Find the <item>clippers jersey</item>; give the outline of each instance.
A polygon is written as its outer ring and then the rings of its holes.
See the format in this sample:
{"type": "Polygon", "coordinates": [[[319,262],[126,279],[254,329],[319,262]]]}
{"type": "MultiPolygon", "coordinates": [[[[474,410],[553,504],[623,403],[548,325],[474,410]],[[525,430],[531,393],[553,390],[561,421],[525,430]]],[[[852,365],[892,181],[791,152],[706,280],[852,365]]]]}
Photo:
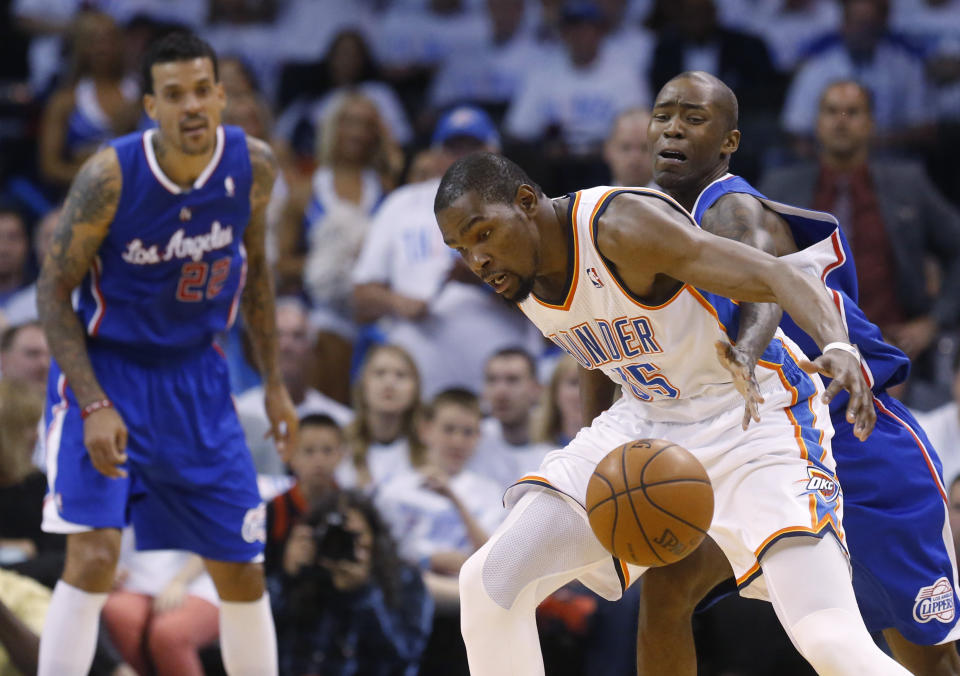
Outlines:
{"type": "MultiPolygon", "coordinates": [[[[624,394],[645,404],[642,415],[649,420],[665,422],[697,422],[743,405],[729,373],[716,358],[716,340],[736,340],[739,317],[737,302],[684,284],[670,299],[658,305],[649,305],[629,292],[596,249],[597,224],[613,198],[624,193],[642,195],[665,201],[690,220],[691,227],[698,227],[687,212],[669,196],[651,189],[596,187],[571,194],[568,222],[571,229],[568,279],[573,280],[561,305],[548,304],[532,294],[518,305],[544,335],[588,369],[601,369],[624,389],[624,394]]],[[[782,366],[789,360],[788,348],[800,353],[779,329],[776,336],[762,356],[757,377],[761,393],[782,388],[782,366]]]]}
{"type": "Polygon", "coordinates": [[[117,153],[122,174],[121,196],[109,232],[80,288],[78,313],[88,335],[103,343],[137,350],[144,348],[179,350],[209,346],[215,333],[228,328],[235,319],[245,275],[246,257],[242,241],[250,215],[252,173],[245,134],[239,127],[223,126],[216,129],[216,147],[210,163],[188,191],[180,188],[161,172],[151,141],[156,130],[127,135],[110,143],[117,153]]]}
{"type": "MultiPolygon", "coordinates": [[[[832,292],[845,323],[852,343],[856,344],[863,358],[865,374],[875,394],[905,381],[909,373],[909,359],[900,350],[884,341],[879,328],[867,319],[858,305],[858,288],[852,253],[835,217],[827,213],[804,209],[769,200],[741,177],[729,173],[712,183],[700,194],[693,208],[693,217],[699,225],[705,212],[723,196],[729,193],[744,193],[754,196],[788,223],[800,252],[783,257],[807,269],[821,278],[832,292]]],[[[784,332],[812,359],[821,354],[818,346],[785,312],[780,325],[784,332]]],[[[849,394],[845,390],[831,402],[831,409],[845,407],[849,394]]]]}

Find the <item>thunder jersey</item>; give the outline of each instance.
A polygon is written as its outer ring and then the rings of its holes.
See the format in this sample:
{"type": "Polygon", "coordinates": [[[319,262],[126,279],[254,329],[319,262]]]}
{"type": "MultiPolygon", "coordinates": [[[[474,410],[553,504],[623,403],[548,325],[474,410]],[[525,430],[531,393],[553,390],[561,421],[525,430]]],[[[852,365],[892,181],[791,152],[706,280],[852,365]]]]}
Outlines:
{"type": "MultiPolygon", "coordinates": [[[[878,327],[867,319],[857,304],[858,298],[857,278],[852,253],[835,217],[827,213],[804,209],[769,200],[741,177],[728,173],[705,188],[694,204],[693,217],[699,224],[706,211],[724,195],[730,193],[744,193],[754,196],[788,223],[800,252],[783,257],[800,265],[820,277],[832,291],[835,302],[843,317],[852,343],[856,344],[862,356],[868,381],[876,394],[905,380],[909,372],[909,358],[898,349],[885,342],[878,327]]],[[[780,328],[812,359],[821,354],[819,347],[803,330],[799,328],[788,314],[784,313],[780,328]]],[[[831,410],[846,403],[848,395],[843,393],[831,402],[831,410]]]]}
{"type": "Polygon", "coordinates": [[[235,319],[245,276],[246,256],[242,241],[250,216],[251,168],[245,134],[239,127],[217,127],[215,151],[209,163],[190,189],[182,189],[161,172],[151,141],[156,129],[124,136],[110,143],[117,153],[122,173],[121,195],[109,232],[80,288],[78,313],[89,337],[117,347],[178,350],[210,345],[214,334],[228,328],[235,319]]]}
{"type": "MultiPolygon", "coordinates": [[[[715,344],[718,340],[736,340],[740,312],[735,301],[683,284],[666,302],[651,306],[630,292],[597,249],[596,238],[599,220],[614,198],[624,193],[664,200],[690,221],[690,227],[698,227],[687,212],[669,196],[652,189],[596,187],[571,194],[567,221],[570,228],[568,275],[569,287],[561,304],[546,303],[531,293],[519,306],[544,335],[588,369],[600,369],[623,389],[624,395],[644,403],[642,416],[653,421],[693,423],[742,406],[742,398],[733,385],[730,374],[717,359],[715,344]]],[[[757,375],[761,393],[788,386],[782,366],[792,359],[787,348],[800,352],[778,328],[777,335],[762,355],[757,375]]]]}

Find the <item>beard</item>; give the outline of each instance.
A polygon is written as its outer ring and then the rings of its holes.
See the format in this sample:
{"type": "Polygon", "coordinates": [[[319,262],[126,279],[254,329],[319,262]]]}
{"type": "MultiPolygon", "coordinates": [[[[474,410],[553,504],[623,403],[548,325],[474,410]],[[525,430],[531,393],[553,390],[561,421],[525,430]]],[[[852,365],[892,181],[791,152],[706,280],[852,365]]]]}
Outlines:
{"type": "Polygon", "coordinates": [[[520,303],[527,299],[533,290],[534,282],[534,277],[528,277],[526,278],[518,278],[518,285],[516,291],[510,296],[503,296],[508,300],[515,303],[520,303]]]}

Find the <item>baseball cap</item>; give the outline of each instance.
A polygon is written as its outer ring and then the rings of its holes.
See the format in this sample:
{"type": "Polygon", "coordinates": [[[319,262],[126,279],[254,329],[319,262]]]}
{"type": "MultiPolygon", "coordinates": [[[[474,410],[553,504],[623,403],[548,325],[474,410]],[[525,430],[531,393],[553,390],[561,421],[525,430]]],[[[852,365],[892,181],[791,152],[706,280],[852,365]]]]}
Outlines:
{"type": "Polygon", "coordinates": [[[495,125],[486,112],[479,108],[472,106],[459,106],[452,109],[443,115],[435,127],[431,143],[435,146],[440,145],[455,137],[462,136],[470,137],[488,145],[500,146],[500,139],[495,125]]]}

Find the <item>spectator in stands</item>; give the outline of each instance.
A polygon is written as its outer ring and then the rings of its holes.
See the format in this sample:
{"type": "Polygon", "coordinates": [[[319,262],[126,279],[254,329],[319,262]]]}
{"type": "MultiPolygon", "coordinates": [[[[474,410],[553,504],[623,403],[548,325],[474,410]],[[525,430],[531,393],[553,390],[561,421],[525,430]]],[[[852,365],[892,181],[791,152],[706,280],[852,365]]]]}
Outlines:
{"type": "Polygon", "coordinates": [[[546,444],[553,448],[561,448],[567,445],[586,423],[583,419],[580,397],[580,377],[577,363],[571,356],[564,354],[557,360],[535,419],[533,438],[538,442],[546,444]]]}
{"type": "Polygon", "coordinates": [[[598,152],[617,113],[630,107],[645,106],[650,103],[649,87],[642,73],[637,72],[633,63],[619,58],[618,52],[602,49],[605,29],[604,16],[599,7],[590,2],[576,0],[565,3],[561,15],[561,34],[565,50],[556,57],[529,64],[525,78],[506,115],[505,130],[508,136],[525,143],[539,143],[546,140],[553,141],[550,150],[553,155],[587,155],[598,152]]]}
{"type": "Polygon", "coordinates": [[[743,28],[749,28],[764,39],[775,66],[781,73],[792,73],[805,57],[816,40],[839,30],[841,23],[841,6],[834,0],[774,0],[755,4],[749,14],[737,18],[744,22],[743,28]]]}
{"type": "Polygon", "coordinates": [[[298,94],[284,110],[277,122],[277,133],[289,143],[295,154],[309,162],[315,155],[317,132],[336,93],[356,92],[373,101],[395,141],[403,146],[413,141],[413,133],[401,102],[390,85],[383,81],[377,64],[361,31],[350,28],[342,31],[334,38],[323,61],[318,64],[302,66],[287,77],[298,94]]]}
{"type": "Polygon", "coordinates": [[[460,52],[442,61],[433,79],[429,96],[430,105],[439,110],[458,104],[471,103],[483,106],[501,115],[517,93],[525,70],[545,56],[544,48],[538,44],[524,24],[524,0],[485,0],[490,29],[488,41],[473,50],[460,52]]]}
{"type": "Polygon", "coordinates": [[[610,172],[610,185],[640,187],[648,186],[652,179],[653,158],[647,136],[647,129],[650,119],[650,113],[647,109],[630,108],[617,115],[612,126],[611,131],[604,144],[603,158],[610,172]]]}
{"type": "Polygon", "coordinates": [[[16,380],[33,388],[42,393],[45,389],[50,360],[50,354],[45,335],[37,320],[9,327],[0,336],[0,367],[4,380],[9,379],[16,380]]]}
{"type": "Polygon", "coordinates": [[[880,327],[885,336],[914,358],[923,353],[932,343],[940,330],[954,326],[960,316],[960,215],[934,188],[921,168],[911,164],[870,159],[870,146],[874,133],[874,113],[869,92],[863,85],[847,80],[830,85],[820,95],[816,134],[820,145],[819,160],[769,172],[759,189],[771,199],[833,213],[838,219],[856,256],[861,306],[868,318],[880,327]],[[929,293],[924,273],[925,256],[940,262],[942,272],[939,293],[929,293]]]}
{"type": "MultiPolygon", "coordinates": [[[[952,401],[928,412],[913,411],[942,462],[942,476],[948,488],[960,475],[960,349],[953,358],[953,376],[952,401]]],[[[960,537],[960,532],[954,527],[955,537],[960,537]]]]}
{"type": "Polygon", "coordinates": [[[273,498],[267,506],[267,540],[265,548],[265,567],[268,576],[278,574],[282,570],[293,576],[305,559],[304,543],[301,539],[293,546],[288,548],[288,539],[292,527],[322,499],[337,489],[335,470],[344,458],[344,440],[341,428],[334,419],[325,414],[310,414],[301,418],[297,446],[288,464],[296,482],[288,491],[273,498]]]}
{"type": "MultiPolygon", "coordinates": [[[[36,303],[36,281],[14,293],[5,304],[3,310],[7,320],[12,325],[21,324],[38,319],[36,303]]],[[[38,267],[42,264],[53,238],[53,234],[63,209],[57,207],[46,213],[34,227],[33,238],[33,251],[38,267]]]]}
{"type": "Polygon", "coordinates": [[[26,281],[29,241],[23,215],[12,207],[0,205],[0,309],[4,309],[7,304],[18,291],[22,289],[26,281]]]}
{"type": "MultiPolygon", "coordinates": [[[[276,301],[276,334],[278,366],[283,380],[300,417],[315,413],[323,413],[331,416],[341,425],[347,424],[353,416],[348,408],[308,386],[307,381],[310,370],[312,342],[306,307],[298,298],[284,297],[276,301]]],[[[236,405],[238,415],[259,474],[277,475],[285,473],[283,462],[280,458],[273,439],[266,436],[270,426],[265,410],[262,384],[248,390],[237,398],[236,405]]]]}
{"type": "Polygon", "coordinates": [[[502,491],[527,473],[536,470],[546,454],[555,447],[534,441],[532,423],[534,410],[541,395],[541,387],[537,379],[536,363],[529,353],[520,348],[504,348],[487,359],[484,374],[483,401],[490,415],[480,425],[481,434],[476,452],[467,466],[470,470],[495,482],[502,491]]]}
{"type": "Polygon", "coordinates": [[[141,115],[139,90],[135,80],[125,72],[121,31],[108,14],[87,10],[78,14],[71,27],[71,44],[72,60],[69,76],[47,103],[41,124],[39,164],[43,178],[52,185],[62,189],[67,187],[84,161],[107,140],[135,130],[141,115]]]}
{"type": "Polygon", "coordinates": [[[876,131],[872,142],[879,146],[898,148],[908,152],[916,152],[919,143],[928,141],[934,116],[923,62],[918,52],[888,30],[889,0],[843,0],[843,24],[840,32],[821,41],[814,52],[800,68],[789,87],[782,115],[782,127],[795,138],[797,151],[805,155],[810,155],[809,139],[815,134],[818,115],[817,101],[828,84],[844,79],[852,79],[862,84],[870,94],[876,131]]]}
{"type": "Polygon", "coordinates": [[[133,528],[126,528],[124,533],[118,565],[116,588],[109,593],[102,612],[102,619],[114,643],[126,662],[141,676],[203,676],[204,672],[199,655],[199,650],[216,642],[219,635],[219,600],[212,580],[205,571],[202,558],[189,552],[169,550],[135,551],[133,528]]]}
{"type": "Polygon", "coordinates": [[[415,363],[406,351],[394,345],[376,345],[368,351],[353,388],[354,420],[347,426],[345,434],[348,446],[348,460],[337,468],[336,478],[339,485],[347,487],[359,486],[373,491],[393,475],[422,463],[423,447],[416,432],[416,423],[420,409],[420,379],[415,363]]]}
{"type": "MultiPolygon", "coordinates": [[[[490,293],[444,243],[431,210],[439,183],[439,178],[421,183],[404,186],[391,193],[377,211],[352,276],[354,285],[353,308],[358,323],[377,322],[389,343],[403,347],[414,359],[422,381],[423,394],[426,398],[447,387],[462,386],[478,391],[482,385],[483,369],[487,357],[502,347],[520,345],[536,351],[543,340],[516,308],[490,293]]],[[[435,126],[432,144],[438,152],[438,171],[445,171],[457,158],[478,150],[498,151],[499,135],[489,116],[477,107],[461,106],[447,112],[435,126]]]]}
{"type": "Polygon", "coordinates": [[[352,290],[350,275],[358,257],[373,214],[387,193],[395,186],[402,164],[402,153],[392,140],[373,102],[360,93],[341,93],[328,105],[317,147],[317,168],[309,182],[302,182],[293,190],[282,222],[278,271],[281,287],[304,287],[312,303],[311,324],[317,331],[315,374],[314,381],[321,390],[342,401],[349,398],[349,369],[353,345],[357,332],[350,305],[352,290]]]}
{"type": "Polygon", "coordinates": [[[480,433],[479,427],[481,415],[478,398],[471,392],[461,389],[450,389],[437,394],[425,411],[419,433],[427,447],[424,465],[395,476],[385,484],[377,497],[377,504],[390,526],[403,558],[421,568],[426,585],[438,607],[430,644],[427,649],[423,674],[466,675],[465,649],[460,638],[458,574],[468,557],[486,542],[488,536],[506,514],[501,502],[502,488],[491,480],[468,469],[467,465],[475,452],[480,433]]]}
{"type": "Polygon", "coordinates": [[[291,544],[296,542],[309,554],[295,573],[286,575],[273,588],[271,602],[276,620],[281,674],[304,676],[321,673],[325,676],[376,675],[416,676],[430,630],[433,606],[417,569],[399,559],[389,530],[371,501],[359,491],[345,491],[331,494],[291,531],[291,544]]]}

